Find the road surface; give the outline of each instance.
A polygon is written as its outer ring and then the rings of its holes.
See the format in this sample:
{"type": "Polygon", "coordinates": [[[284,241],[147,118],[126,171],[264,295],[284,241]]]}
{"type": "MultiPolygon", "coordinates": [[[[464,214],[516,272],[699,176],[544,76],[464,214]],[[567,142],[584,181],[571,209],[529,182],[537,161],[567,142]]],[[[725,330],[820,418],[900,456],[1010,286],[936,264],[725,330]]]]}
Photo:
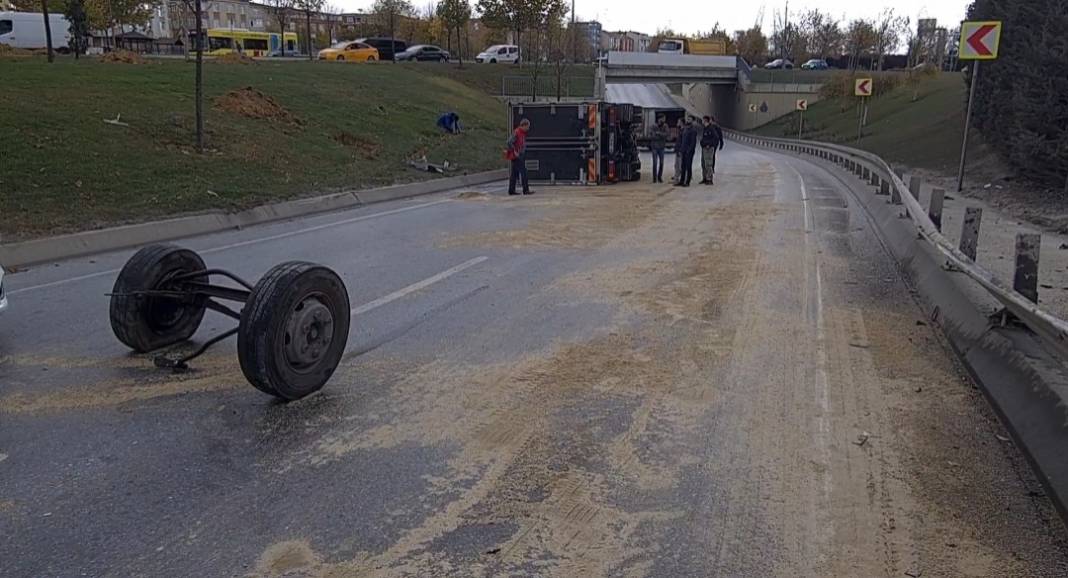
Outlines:
{"type": "MultiPolygon", "coordinates": [[[[0,321],[0,571],[2,576],[865,576],[1065,576],[1068,569],[1064,530],[1024,460],[936,331],[928,325],[848,186],[848,177],[796,158],[732,145],[721,156],[717,185],[684,189],[644,182],[610,187],[543,189],[533,197],[508,197],[493,185],[184,241],[209,263],[254,279],[283,259],[314,260],[339,270],[350,290],[354,316],[348,354],[322,393],[286,406],[252,389],[240,374],[232,342],[219,345],[181,376],[155,370],[147,357],[129,354],[110,334],[106,295],[130,251],[44,266],[10,276],[11,309],[0,321]]],[[[197,341],[231,326],[230,320],[209,314],[197,341]]]]}

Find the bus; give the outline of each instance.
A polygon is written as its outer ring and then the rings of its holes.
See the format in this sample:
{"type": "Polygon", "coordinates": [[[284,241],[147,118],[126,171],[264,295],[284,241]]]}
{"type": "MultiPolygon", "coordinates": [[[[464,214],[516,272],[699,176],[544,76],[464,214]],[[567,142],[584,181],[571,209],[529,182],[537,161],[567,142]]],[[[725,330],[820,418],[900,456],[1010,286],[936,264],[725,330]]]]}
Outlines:
{"type": "MultiPolygon", "coordinates": [[[[283,35],[278,33],[251,31],[243,29],[230,29],[208,28],[207,33],[207,39],[206,54],[216,56],[239,52],[254,57],[263,57],[282,50],[282,43],[283,35]]],[[[291,32],[285,32],[284,37],[286,54],[296,53],[298,44],[298,34],[291,32]]],[[[190,38],[195,41],[195,32],[190,38]]]]}

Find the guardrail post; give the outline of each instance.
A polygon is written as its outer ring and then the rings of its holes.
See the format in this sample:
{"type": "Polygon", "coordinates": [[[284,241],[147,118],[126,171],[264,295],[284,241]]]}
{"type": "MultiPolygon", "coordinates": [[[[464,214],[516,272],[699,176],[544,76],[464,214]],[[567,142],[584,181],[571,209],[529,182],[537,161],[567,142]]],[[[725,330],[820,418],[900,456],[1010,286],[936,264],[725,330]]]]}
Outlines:
{"type": "Polygon", "coordinates": [[[921,192],[923,183],[923,179],[920,177],[915,175],[911,175],[909,182],[909,192],[917,201],[920,197],[921,192]]]}
{"type": "Polygon", "coordinates": [[[1039,234],[1019,233],[1016,238],[1015,272],[1013,286],[1016,291],[1034,303],[1038,303],[1038,266],[1040,254],[1041,237],[1039,234]]]}
{"type": "Polygon", "coordinates": [[[854,167],[854,171],[855,176],[860,177],[862,176],[862,174],[864,167],[861,163],[855,163],[854,167]]]}
{"type": "Polygon", "coordinates": [[[974,262],[977,257],[977,246],[982,215],[982,209],[978,207],[967,207],[965,212],[959,246],[961,252],[967,256],[974,262]]]}
{"type": "Polygon", "coordinates": [[[870,174],[870,185],[879,188],[881,179],[876,171],[872,170],[870,174]]]}
{"type": "Polygon", "coordinates": [[[895,205],[902,205],[902,200],[900,190],[897,186],[890,186],[891,202],[895,205]]]}
{"type": "Polygon", "coordinates": [[[932,191],[929,204],[929,216],[936,228],[940,231],[942,230],[942,220],[943,206],[945,191],[943,188],[933,188],[932,191]]]}
{"type": "Polygon", "coordinates": [[[863,180],[871,182],[870,181],[871,177],[869,168],[865,165],[862,169],[861,176],[863,180]]]}
{"type": "Polygon", "coordinates": [[[891,183],[889,180],[880,178],[880,185],[879,183],[880,188],[878,194],[881,195],[890,195],[891,187],[891,183]]]}
{"type": "Polygon", "coordinates": [[[895,175],[901,180],[904,181],[905,179],[905,175],[904,170],[899,168],[894,170],[895,175]]]}

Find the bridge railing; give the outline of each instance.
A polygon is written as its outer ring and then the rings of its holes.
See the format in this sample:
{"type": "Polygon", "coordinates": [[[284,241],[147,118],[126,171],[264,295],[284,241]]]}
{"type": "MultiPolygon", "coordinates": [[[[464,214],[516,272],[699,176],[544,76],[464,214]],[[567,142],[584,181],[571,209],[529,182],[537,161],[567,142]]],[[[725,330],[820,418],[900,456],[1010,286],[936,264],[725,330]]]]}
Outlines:
{"type": "Polygon", "coordinates": [[[565,76],[558,79],[554,74],[541,74],[536,78],[529,75],[502,76],[501,91],[501,96],[507,98],[520,98],[533,100],[544,99],[565,98],[569,99],[580,98],[591,99],[595,97],[595,78],[591,76],[565,76]]]}

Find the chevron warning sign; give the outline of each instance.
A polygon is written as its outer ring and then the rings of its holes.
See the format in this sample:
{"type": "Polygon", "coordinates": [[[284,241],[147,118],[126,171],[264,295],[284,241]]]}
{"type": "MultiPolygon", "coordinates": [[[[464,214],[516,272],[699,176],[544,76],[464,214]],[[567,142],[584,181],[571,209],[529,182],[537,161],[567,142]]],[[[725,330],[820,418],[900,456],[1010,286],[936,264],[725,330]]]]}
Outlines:
{"type": "Polygon", "coordinates": [[[997,21],[972,21],[962,23],[958,55],[960,60],[992,60],[997,59],[1003,22],[997,21]]]}
{"type": "Polygon", "coordinates": [[[868,97],[872,96],[872,78],[858,78],[855,82],[855,95],[861,97],[868,97]]]}

